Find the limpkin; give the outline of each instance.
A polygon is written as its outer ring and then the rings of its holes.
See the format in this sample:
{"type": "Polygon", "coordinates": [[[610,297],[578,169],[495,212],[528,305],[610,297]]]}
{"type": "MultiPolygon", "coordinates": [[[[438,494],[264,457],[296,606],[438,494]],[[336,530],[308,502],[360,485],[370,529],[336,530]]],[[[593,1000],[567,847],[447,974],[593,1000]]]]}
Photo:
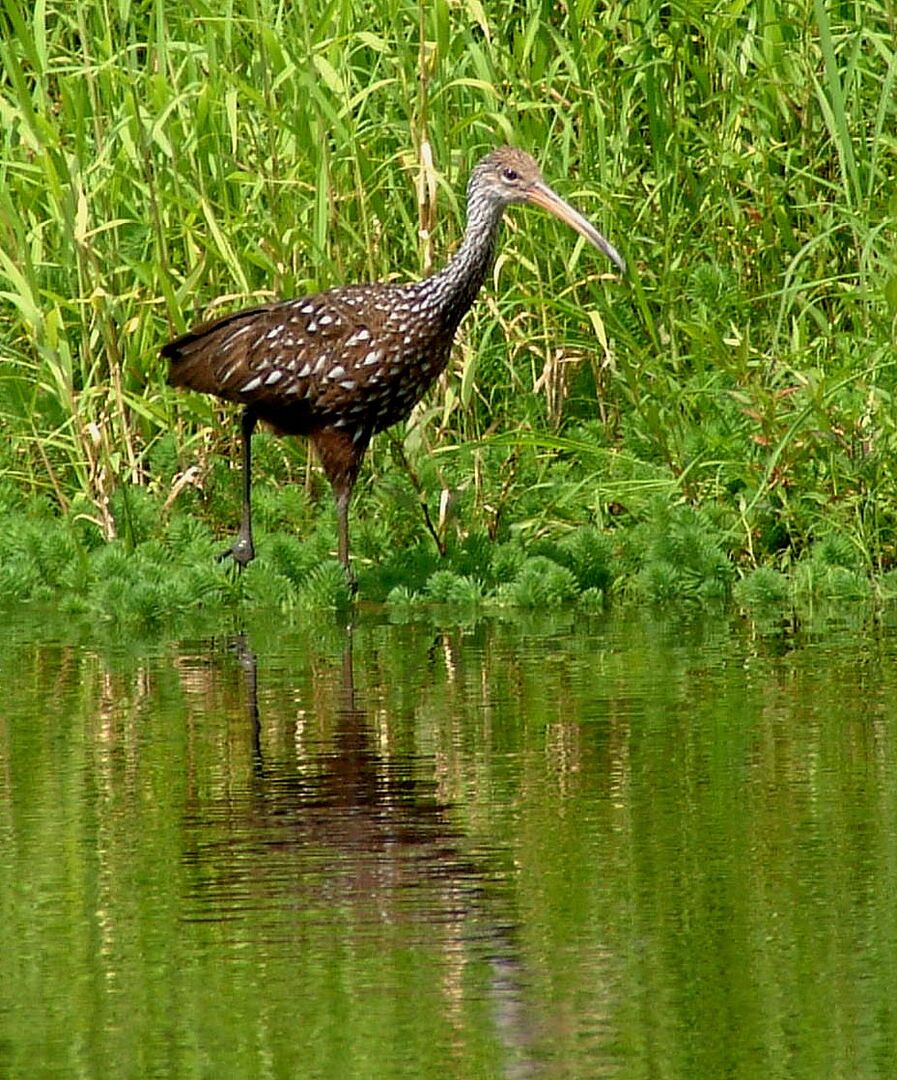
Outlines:
{"type": "Polygon", "coordinates": [[[355,585],[349,561],[348,509],[353,488],[371,436],[406,418],[448,363],[452,342],[460,321],[471,306],[491,265],[499,224],[506,205],[526,202],[547,210],[576,230],[625,271],[623,258],[592,224],[546,185],[534,159],[518,149],[503,147],[488,154],[475,166],[468,183],[466,231],[457,252],[441,271],[413,284],[378,283],[342,286],[302,298],[255,306],[200,325],[165,345],[161,356],[170,361],[169,384],[207,393],[242,405],[243,499],[241,524],[234,543],[224,554],[242,567],[254,558],[251,511],[251,438],[258,421],[264,421],[281,434],[310,436],[334,492],[338,518],[339,557],[351,585],[355,585]]]}

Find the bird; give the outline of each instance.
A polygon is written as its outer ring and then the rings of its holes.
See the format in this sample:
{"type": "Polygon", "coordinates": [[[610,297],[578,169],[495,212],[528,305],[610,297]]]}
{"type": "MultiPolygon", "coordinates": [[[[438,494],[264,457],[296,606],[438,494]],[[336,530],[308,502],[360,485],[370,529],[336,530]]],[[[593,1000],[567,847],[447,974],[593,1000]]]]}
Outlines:
{"type": "Polygon", "coordinates": [[[219,558],[232,558],[240,570],[255,558],[251,501],[251,439],[260,420],[280,435],[307,436],[314,446],[334,495],[338,526],[338,557],[353,593],[358,586],[350,563],[348,515],[352,492],[372,436],[405,419],[448,364],[455,332],[480,290],[492,263],[504,209],[513,203],[531,204],[552,214],[592,243],[625,274],[627,265],[617,250],[586,218],[548,186],[534,158],[520,149],[505,146],[493,150],[476,163],[468,180],[466,229],[455,253],[442,269],[415,283],[344,284],[312,295],[262,304],[202,323],[164,345],[160,355],[169,362],[168,381],[171,386],[202,392],[242,406],[242,515],[236,539],[219,558]]]}

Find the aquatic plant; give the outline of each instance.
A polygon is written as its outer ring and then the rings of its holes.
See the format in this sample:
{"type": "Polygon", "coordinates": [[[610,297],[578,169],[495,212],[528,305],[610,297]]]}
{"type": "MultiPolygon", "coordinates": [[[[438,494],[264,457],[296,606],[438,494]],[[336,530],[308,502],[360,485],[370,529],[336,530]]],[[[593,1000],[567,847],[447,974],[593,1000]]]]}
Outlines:
{"type": "Polygon", "coordinates": [[[633,570],[633,585],[637,593],[649,601],[661,603],[673,600],[688,600],[705,601],[723,599],[728,595],[733,576],[733,566],[724,547],[725,535],[714,527],[708,515],[699,513],[689,506],[672,506],[658,501],[653,504],[651,515],[629,531],[625,538],[624,560],[633,570]]]}
{"type": "Polygon", "coordinates": [[[496,599],[503,604],[512,604],[522,607],[537,608],[557,606],[573,600],[578,591],[575,576],[571,570],[542,555],[526,558],[514,579],[497,590],[496,599]]]}
{"type": "Polygon", "coordinates": [[[448,570],[439,570],[430,576],[426,585],[426,594],[432,601],[437,602],[460,604],[478,604],[483,598],[483,588],[481,583],[474,578],[448,570]]]}
{"type": "Polygon", "coordinates": [[[761,607],[765,605],[781,606],[790,597],[790,584],[787,576],[771,567],[759,567],[749,572],[733,586],[733,596],[739,603],[749,607],[761,607]]]}
{"type": "Polygon", "coordinates": [[[794,590],[797,597],[802,599],[821,598],[836,600],[854,600],[867,598],[871,591],[870,579],[862,566],[861,556],[848,538],[837,534],[833,534],[815,543],[797,565],[794,575],[794,590]]]}
{"type": "Polygon", "coordinates": [[[329,559],[317,565],[307,577],[298,592],[298,602],[301,607],[310,610],[326,609],[341,610],[349,608],[352,598],[343,569],[335,559],[329,559]]]}

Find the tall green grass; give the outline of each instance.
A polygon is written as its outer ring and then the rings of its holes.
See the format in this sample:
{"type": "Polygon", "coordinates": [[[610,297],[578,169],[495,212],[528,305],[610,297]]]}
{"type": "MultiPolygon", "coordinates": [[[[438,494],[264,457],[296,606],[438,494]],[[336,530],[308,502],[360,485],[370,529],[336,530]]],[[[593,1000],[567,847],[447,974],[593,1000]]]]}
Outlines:
{"type": "MultiPolygon", "coordinates": [[[[603,527],[639,521],[657,496],[712,509],[736,559],[786,568],[810,543],[834,532],[848,537],[867,569],[888,568],[897,556],[897,510],[894,329],[897,318],[897,115],[894,5],[890,3],[703,2],[551,5],[528,0],[498,9],[472,0],[313,0],[300,4],[231,0],[222,5],[96,0],[1,0],[0,9],[0,416],[5,438],[0,471],[22,489],[80,513],[108,538],[117,531],[114,496],[122,484],[148,484],[170,508],[196,483],[211,491],[213,461],[235,453],[229,412],[208,399],[170,392],[157,350],[168,337],[203,315],[351,280],[415,277],[447,256],[463,231],[465,176],[480,153],[507,139],[536,153],[550,182],[594,218],[626,255],[634,271],[624,283],[557,223],[528,210],[510,213],[493,281],[462,329],[449,375],[422,405],[406,433],[406,451],[435,487],[463,493],[468,528],[519,528],[533,538],[589,520],[603,527]]],[[[356,512],[363,532],[367,507],[399,516],[389,439],[379,439],[356,512]]],[[[281,478],[317,483],[301,445],[273,450],[281,478]]]]}

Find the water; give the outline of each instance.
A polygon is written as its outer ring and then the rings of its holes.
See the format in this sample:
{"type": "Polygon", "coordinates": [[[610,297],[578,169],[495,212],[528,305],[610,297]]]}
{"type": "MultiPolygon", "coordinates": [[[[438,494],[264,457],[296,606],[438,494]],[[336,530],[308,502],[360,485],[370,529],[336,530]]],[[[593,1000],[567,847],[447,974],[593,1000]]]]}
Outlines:
{"type": "Polygon", "coordinates": [[[897,674],[894,627],[867,617],[848,625],[757,627],[734,616],[688,617],[629,611],[602,618],[392,624],[364,615],[350,633],[326,620],[286,629],[278,620],[195,640],[128,642],[35,620],[6,622],[0,665],[0,1075],[12,1077],[574,1078],[897,1077],[897,674]]]}

